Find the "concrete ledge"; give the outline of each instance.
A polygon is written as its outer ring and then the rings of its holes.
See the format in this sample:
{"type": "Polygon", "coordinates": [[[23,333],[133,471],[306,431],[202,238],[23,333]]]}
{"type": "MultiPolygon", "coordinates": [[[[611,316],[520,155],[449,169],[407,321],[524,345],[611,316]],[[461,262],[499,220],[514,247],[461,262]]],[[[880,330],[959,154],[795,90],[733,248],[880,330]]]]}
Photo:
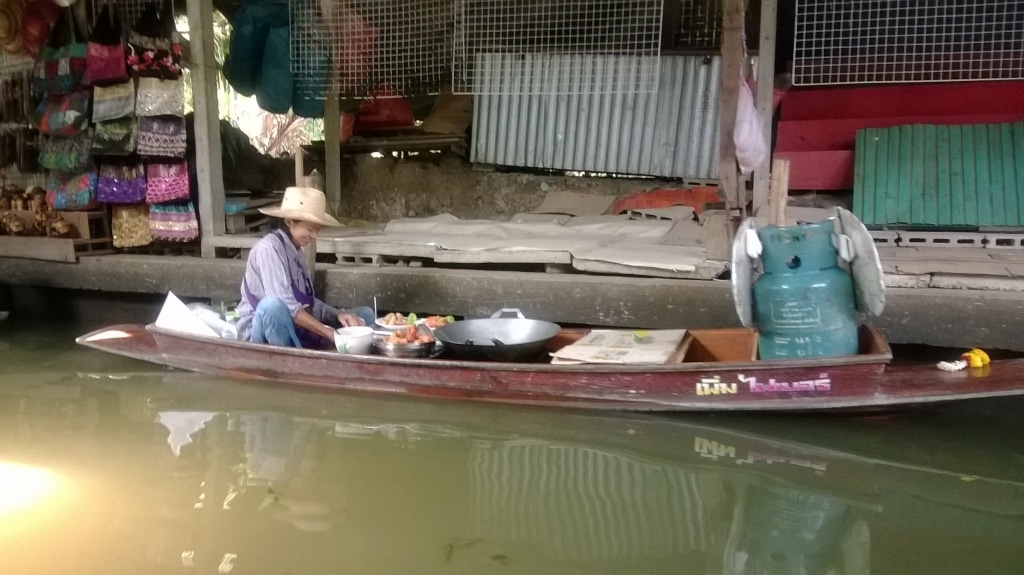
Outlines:
{"type": "MultiPolygon", "coordinates": [[[[630,327],[667,328],[684,326],[692,328],[738,325],[732,301],[730,282],[718,281],[427,268],[324,266],[318,269],[315,282],[322,299],[339,306],[369,304],[375,294],[381,309],[475,316],[485,316],[499,308],[518,307],[529,317],[568,323],[630,327]]],[[[77,265],[0,257],[0,284],[136,294],[162,294],[169,290],[184,296],[236,301],[245,263],[240,260],[207,259],[186,257],[120,255],[85,258],[77,265]]],[[[888,303],[884,315],[873,322],[895,343],[919,343],[938,346],[999,348],[1024,351],[1020,325],[1024,324],[1024,292],[1006,290],[940,289],[932,288],[889,288],[887,294],[888,303]]]]}

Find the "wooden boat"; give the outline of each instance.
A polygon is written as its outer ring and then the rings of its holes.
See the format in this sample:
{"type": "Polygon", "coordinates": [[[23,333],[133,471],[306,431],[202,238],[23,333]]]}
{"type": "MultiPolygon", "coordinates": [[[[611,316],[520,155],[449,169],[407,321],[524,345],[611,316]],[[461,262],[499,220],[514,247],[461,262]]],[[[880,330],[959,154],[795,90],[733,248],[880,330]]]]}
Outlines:
{"type": "MultiPolygon", "coordinates": [[[[77,343],[96,349],[172,367],[242,379],[312,387],[521,404],[644,411],[762,411],[870,410],[917,404],[1017,395],[1024,395],[1024,359],[998,360],[982,368],[947,373],[930,364],[891,364],[891,349],[882,334],[872,327],[861,327],[859,354],[854,356],[781,360],[757,360],[757,332],[747,327],[689,331],[670,363],[636,365],[523,363],[505,363],[437,358],[409,359],[274,347],[174,331],[153,325],[111,326],[79,337],[77,343]]],[[[580,331],[564,330],[549,343],[550,351],[561,347],[582,336],[580,331]]]]}

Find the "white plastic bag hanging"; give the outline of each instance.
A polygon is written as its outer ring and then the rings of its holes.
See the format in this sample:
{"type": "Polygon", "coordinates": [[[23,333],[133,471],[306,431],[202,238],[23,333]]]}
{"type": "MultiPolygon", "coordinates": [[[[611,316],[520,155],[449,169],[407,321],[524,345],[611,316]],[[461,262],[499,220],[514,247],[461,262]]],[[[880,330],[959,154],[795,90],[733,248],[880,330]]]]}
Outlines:
{"type": "Polygon", "coordinates": [[[739,91],[737,101],[737,111],[734,132],[734,139],[737,160],[741,173],[745,175],[751,172],[767,158],[768,152],[768,144],[764,132],[761,118],[756,109],[752,93],[746,79],[739,77],[739,91]]]}

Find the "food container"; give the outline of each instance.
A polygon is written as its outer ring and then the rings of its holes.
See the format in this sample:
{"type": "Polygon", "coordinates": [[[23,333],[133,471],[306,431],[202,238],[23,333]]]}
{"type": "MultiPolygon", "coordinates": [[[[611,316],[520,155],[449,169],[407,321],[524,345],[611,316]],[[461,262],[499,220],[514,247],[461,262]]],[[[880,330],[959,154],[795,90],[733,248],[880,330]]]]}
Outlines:
{"type": "Polygon", "coordinates": [[[419,342],[411,343],[385,343],[382,338],[373,340],[373,349],[379,354],[390,357],[405,358],[421,358],[430,356],[434,349],[434,342],[424,343],[419,342]]]}
{"type": "Polygon", "coordinates": [[[352,326],[340,328],[335,331],[334,338],[336,348],[338,352],[352,354],[369,354],[373,337],[373,332],[372,328],[364,326],[352,326]]]}

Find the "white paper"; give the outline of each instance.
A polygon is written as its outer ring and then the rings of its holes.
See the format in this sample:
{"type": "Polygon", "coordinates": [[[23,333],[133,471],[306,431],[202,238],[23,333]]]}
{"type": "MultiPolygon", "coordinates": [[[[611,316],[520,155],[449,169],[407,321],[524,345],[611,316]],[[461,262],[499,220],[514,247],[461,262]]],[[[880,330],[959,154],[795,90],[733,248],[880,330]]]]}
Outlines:
{"type": "Polygon", "coordinates": [[[208,326],[197,316],[178,298],[172,292],[168,292],[165,302],[155,323],[156,326],[170,330],[205,336],[219,337],[221,336],[208,326]]]}
{"type": "Polygon", "coordinates": [[[159,412],[159,420],[170,432],[167,440],[175,457],[180,456],[181,448],[193,442],[192,435],[203,429],[208,422],[215,416],[216,412],[159,412]]]}

